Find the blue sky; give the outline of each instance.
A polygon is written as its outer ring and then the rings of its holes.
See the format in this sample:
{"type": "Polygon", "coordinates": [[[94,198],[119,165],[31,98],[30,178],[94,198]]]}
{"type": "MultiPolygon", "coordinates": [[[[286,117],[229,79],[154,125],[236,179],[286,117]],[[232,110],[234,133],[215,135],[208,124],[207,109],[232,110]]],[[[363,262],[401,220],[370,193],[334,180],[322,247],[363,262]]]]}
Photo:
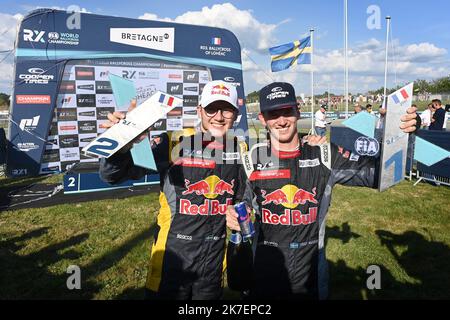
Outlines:
{"type": "MultiPolygon", "coordinates": [[[[229,29],[237,35],[243,49],[244,81],[246,92],[256,90],[272,80],[288,81],[295,85],[297,92],[310,93],[308,66],[302,66],[276,73],[270,73],[270,58],[266,48],[298,39],[306,33],[312,25],[315,29],[315,92],[321,93],[329,87],[332,92],[343,93],[343,0],[293,1],[266,1],[262,0],[224,1],[133,1],[124,6],[125,1],[46,1],[42,0],[14,1],[2,1],[0,13],[0,33],[7,32],[0,46],[0,50],[10,49],[14,36],[13,31],[6,31],[14,21],[13,16],[18,17],[37,7],[51,7],[66,8],[72,5],[77,5],[83,10],[98,14],[121,16],[135,18],[168,19],[179,22],[212,25],[229,29]]],[[[442,0],[417,1],[393,0],[348,0],[349,8],[349,55],[350,91],[356,93],[383,86],[385,26],[385,15],[392,15],[392,32],[393,40],[391,49],[388,84],[392,86],[420,78],[431,79],[450,74],[450,20],[448,16],[450,9],[450,2],[442,0]],[[375,5],[380,9],[381,29],[368,29],[367,22],[369,15],[366,11],[370,5],[375,5]]],[[[7,75],[9,69],[12,74],[12,60],[10,56],[0,66],[0,72],[7,75]]],[[[8,83],[0,80],[0,91],[8,91],[8,83]]]]}

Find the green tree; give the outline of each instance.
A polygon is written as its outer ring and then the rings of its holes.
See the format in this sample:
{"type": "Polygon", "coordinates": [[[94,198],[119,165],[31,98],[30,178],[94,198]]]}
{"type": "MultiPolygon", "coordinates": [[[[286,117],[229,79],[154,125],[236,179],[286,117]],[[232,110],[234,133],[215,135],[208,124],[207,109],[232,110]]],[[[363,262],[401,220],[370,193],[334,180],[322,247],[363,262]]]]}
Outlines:
{"type": "Polygon", "coordinates": [[[9,107],[9,98],[10,96],[4,93],[0,93],[0,109],[8,109],[9,107]]]}
{"type": "Polygon", "coordinates": [[[254,91],[250,93],[249,93],[246,98],[246,102],[249,103],[259,102],[259,93],[258,91],[254,91]]]}
{"type": "Polygon", "coordinates": [[[446,76],[448,77],[444,77],[436,79],[431,82],[431,85],[430,92],[434,94],[443,93],[449,93],[450,91],[450,76],[446,76]]]}
{"type": "Polygon", "coordinates": [[[424,94],[429,92],[430,88],[430,84],[426,80],[422,79],[417,79],[414,83],[414,92],[416,92],[420,94],[424,94]]]}

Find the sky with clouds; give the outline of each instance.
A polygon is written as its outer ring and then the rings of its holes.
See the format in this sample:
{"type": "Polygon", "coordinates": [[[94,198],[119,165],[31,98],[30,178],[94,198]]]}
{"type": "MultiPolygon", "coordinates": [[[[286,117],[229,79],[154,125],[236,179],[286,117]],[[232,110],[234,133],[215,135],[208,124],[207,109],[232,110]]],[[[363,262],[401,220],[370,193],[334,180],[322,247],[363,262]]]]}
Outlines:
{"type": "MultiPolygon", "coordinates": [[[[299,93],[310,94],[310,66],[296,66],[285,71],[274,73],[270,71],[269,47],[297,40],[307,35],[311,27],[315,28],[314,49],[315,92],[322,93],[329,88],[331,92],[342,93],[344,88],[344,57],[343,53],[344,39],[344,0],[290,1],[243,0],[239,1],[184,1],[180,0],[160,1],[137,0],[126,6],[123,1],[53,1],[39,0],[17,1],[3,0],[0,12],[0,74],[0,92],[11,93],[14,55],[6,50],[13,49],[17,23],[26,13],[38,7],[54,7],[63,9],[76,4],[82,11],[97,14],[205,25],[225,28],[235,33],[241,44],[245,92],[250,93],[275,80],[291,82],[299,93]]],[[[428,80],[450,75],[450,21],[448,17],[450,2],[446,0],[430,0],[425,2],[417,0],[348,0],[349,52],[349,91],[355,93],[383,87],[386,26],[384,16],[392,16],[392,27],[389,63],[388,88],[420,78],[428,80]]]]}

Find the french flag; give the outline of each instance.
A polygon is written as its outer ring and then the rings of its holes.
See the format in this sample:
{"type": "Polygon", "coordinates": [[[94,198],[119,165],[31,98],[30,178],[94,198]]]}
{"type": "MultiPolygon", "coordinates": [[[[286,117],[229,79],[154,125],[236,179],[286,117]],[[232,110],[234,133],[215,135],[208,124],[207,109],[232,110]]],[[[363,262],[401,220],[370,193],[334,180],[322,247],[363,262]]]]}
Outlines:
{"type": "Polygon", "coordinates": [[[174,97],[163,94],[161,94],[159,100],[160,103],[167,105],[170,107],[171,107],[174,101],[174,97]]]}
{"type": "Polygon", "coordinates": [[[216,38],[212,38],[211,43],[213,45],[221,45],[221,38],[215,37],[216,38]]]}
{"type": "Polygon", "coordinates": [[[405,89],[403,89],[398,93],[393,95],[392,98],[396,104],[398,104],[403,101],[409,98],[409,96],[405,89]]]}

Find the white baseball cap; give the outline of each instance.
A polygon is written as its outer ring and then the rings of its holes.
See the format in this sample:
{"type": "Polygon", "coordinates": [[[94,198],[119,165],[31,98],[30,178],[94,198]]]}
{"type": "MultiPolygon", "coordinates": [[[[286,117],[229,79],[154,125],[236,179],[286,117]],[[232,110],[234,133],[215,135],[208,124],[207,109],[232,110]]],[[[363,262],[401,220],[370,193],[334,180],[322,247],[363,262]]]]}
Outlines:
{"type": "Polygon", "coordinates": [[[200,101],[200,105],[204,108],[210,104],[217,101],[223,101],[227,102],[231,105],[236,109],[238,109],[237,102],[238,97],[237,96],[237,91],[235,86],[231,84],[221,80],[214,80],[216,81],[211,81],[206,84],[203,89],[200,101]]]}

